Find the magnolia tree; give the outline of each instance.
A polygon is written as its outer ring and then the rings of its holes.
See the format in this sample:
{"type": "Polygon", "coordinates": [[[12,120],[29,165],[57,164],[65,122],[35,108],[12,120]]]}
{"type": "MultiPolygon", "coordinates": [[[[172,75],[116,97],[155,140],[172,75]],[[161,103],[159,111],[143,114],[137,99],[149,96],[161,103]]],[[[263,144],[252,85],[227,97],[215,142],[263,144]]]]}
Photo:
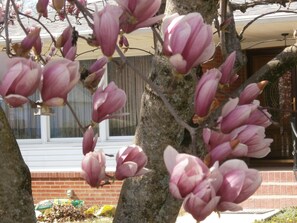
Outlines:
{"type": "MultiPolygon", "coordinates": [[[[52,107],[70,105],[67,100],[68,94],[80,81],[92,96],[92,120],[85,125],[77,124],[83,133],[82,152],[82,176],[91,187],[101,187],[111,179],[124,180],[114,222],[174,222],[181,206],[198,221],[203,220],[213,212],[232,211],[241,210],[240,203],[249,198],[261,184],[261,176],[257,170],[249,168],[240,158],[245,157],[262,158],[270,152],[270,145],[273,140],[265,137],[265,128],[271,124],[271,115],[262,107],[257,99],[267,83],[269,69],[252,77],[241,89],[225,100],[216,99],[237,80],[236,68],[241,65],[242,57],[238,40],[234,36],[234,22],[231,8],[227,1],[213,1],[187,1],[169,0],[165,3],[160,0],[117,0],[112,4],[105,3],[103,8],[91,7],[86,0],[39,0],[36,5],[37,16],[20,10],[21,6],[14,0],[2,1],[1,13],[2,35],[6,42],[5,50],[1,54],[2,65],[0,72],[0,94],[5,102],[13,108],[29,103],[32,108],[39,109],[44,116],[49,113],[52,107]],[[126,94],[113,81],[104,86],[100,85],[106,63],[112,63],[114,54],[119,56],[122,62],[141,77],[147,84],[142,100],[140,123],[135,134],[135,145],[123,145],[115,157],[117,165],[114,177],[106,174],[106,153],[95,150],[98,135],[93,132],[97,124],[104,120],[116,117],[115,113],[125,106],[126,94]],[[149,76],[143,74],[125,58],[125,52],[129,46],[129,42],[125,35],[143,27],[152,27],[156,44],[151,72],[149,76]],[[226,59],[221,66],[210,69],[202,74],[200,66],[211,59],[216,48],[210,23],[217,15],[218,10],[221,10],[221,25],[218,31],[222,38],[221,46],[226,59]],[[87,44],[102,51],[103,56],[88,67],[84,73],[80,73],[79,63],[77,59],[77,39],[82,39],[87,44]],[[54,11],[56,19],[65,21],[65,30],[56,39],[42,22],[42,18],[49,18],[49,11],[54,11]],[[71,22],[70,17],[86,21],[92,31],[87,38],[79,33],[71,22]],[[19,42],[10,41],[8,30],[18,22],[25,35],[24,39],[19,42]],[[49,52],[45,53],[40,35],[43,29],[50,35],[53,46],[49,52]],[[35,27],[26,27],[19,16],[25,17],[37,23],[35,27]],[[29,98],[35,91],[40,92],[40,100],[34,101],[29,98]]],[[[1,176],[8,181],[0,186],[2,199],[19,201],[8,207],[1,199],[0,216],[8,222],[34,222],[34,216],[29,172],[23,161],[4,115],[1,110],[1,141],[5,162],[1,161],[1,176]]],[[[280,67],[284,70],[290,68],[289,62],[295,57],[295,49],[291,49],[292,55],[287,56],[280,67]]]]}

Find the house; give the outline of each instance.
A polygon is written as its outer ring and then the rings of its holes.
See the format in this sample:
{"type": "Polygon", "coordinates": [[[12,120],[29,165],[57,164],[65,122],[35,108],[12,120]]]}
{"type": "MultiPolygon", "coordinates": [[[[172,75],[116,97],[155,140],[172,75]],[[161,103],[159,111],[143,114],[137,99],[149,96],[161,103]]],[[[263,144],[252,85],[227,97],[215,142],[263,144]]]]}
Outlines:
{"type": "MultiPolygon", "coordinates": [[[[52,116],[41,116],[35,115],[31,108],[27,107],[12,109],[1,103],[5,111],[18,140],[23,157],[30,169],[32,176],[32,183],[33,195],[35,203],[41,200],[53,198],[65,198],[67,190],[72,189],[77,197],[89,204],[115,204],[121,187],[121,182],[116,182],[98,189],[91,189],[80,177],[80,165],[83,156],[81,150],[82,137],[68,107],[55,108],[52,116]]],[[[275,142],[272,146],[272,152],[268,157],[260,160],[247,159],[249,165],[259,169],[263,177],[263,183],[259,190],[242,205],[247,208],[278,208],[297,204],[297,184],[292,169],[292,154],[293,148],[290,127],[290,114],[273,110],[280,124],[279,126],[272,126],[268,131],[268,136],[273,138],[275,142]]],[[[252,73],[277,54],[287,45],[293,44],[296,40],[291,37],[295,28],[296,14],[283,13],[270,14],[258,20],[251,26],[246,29],[242,43],[242,47],[248,57],[248,65],[240,71],[242,80],[247,78],[252,73]]],[[[144,83],[126,67],[120,69],[110,62],[106,71],[105,83],[114,80],[118,86],[126,90],[128,97],[128,102],[123,112],[131,113],[122,119],[106,120],[99,124],[98,128],[99,138],[96,148],[103,149],[105,153],[114,155],[120,147],[133,143],[133,135],[139,115],[138,110],[144,83]]],[[[147,52],[152,51],[153,44],[151,29],[142,29],[126,36],[130,42],[131,49],[126,53],[130,61],[140,66],[143,72],[149,73],[150,65],[150,56],[147,52]]],[[[295,97],[296,79],[293,72],[284,75],[281,83],[277,82],[270,85],[264,93],[262,99],[266,106],[277,108],[288,106],[288,102],[295,97]],[[284,86],[288,87],[285,91],[279,89],[284,86]]],[[[76,111],[83,124],[87,125],[90,119],[90,95],[81,86],[77,86],[68,98],[69,102],[76,111]]],[[[266,12],[278,9],[278,6],[268,5],[256,7],[244,14],[236,13],[237,30],[241,30],[255,16],[266,12]]],[[[100,56],[100,51],[93,51],[87,54],[81,54],[79,58],[82,64],[86,64],[100,56]]],[[[108,156],[107,165],[107,170],[111,172],[115,169],[114,158],[108,156]]],[[[218,66],[223,61],[218,51],[210,65],[218,66]]],[[[13,40],[21,39],[18,28],[10,33],[13,40]]],[[[84,44],[78,41],[80,53],[90,49],[84,44]]],[[[86,35],[91,31],[77,26],[77,30],[82,34],[86,35]]],[[[50,47],[47,43],[48,34],[43,33],[45,49],[50,47]]],[[[62,24],[58,24],[54,31],[60,33],[62,24]]],[[[296,9],[297,5],[292,3],[290,7],[296,9]]],[[[37,93],[33,98],[38,99],[37,93]]]]}

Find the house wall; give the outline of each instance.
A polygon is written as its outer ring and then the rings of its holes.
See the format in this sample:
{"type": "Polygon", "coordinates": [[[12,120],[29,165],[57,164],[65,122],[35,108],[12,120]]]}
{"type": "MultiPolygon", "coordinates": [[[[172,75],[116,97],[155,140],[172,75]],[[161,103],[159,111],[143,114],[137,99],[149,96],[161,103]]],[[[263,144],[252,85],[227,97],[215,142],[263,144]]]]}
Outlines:
{"type": "MultiPolygon", "coordinates": [[[[20,144],[22,153],[25,161],[28,165],[31,171],[32,177],[32,187],[34,202],[37,203],[42,200],[58,198],[67,198],[66,193],[68,189],[73,189],[78,199],[84,200],[86,205],[90,206],[96,204],[116,204],[120,193],[122,182],[118,181],[100,188],[92,188],[84,182],[80,175],[80,164],[82,159],[81,146],[81,139],[69,139],[68,143],[65,139],[62,143],[59,140],[45,143],[40,148],[40,143],[32,144],[20,144]]],[[[263,182],[261,186],[253,196],[242,204],[244,208],[280,208],[295,205],[297,204],[297,184],[291,169],[282,169],[278,168],[277,170],[265,170],[261,169],[261,173],[263,182]]],[[[104,149],[105,153],[111,154],[115,155],[118,149],[123,146],[133,143],[133,138],[121,138],[113,140],[108,139],[103,142],[98,142],[96,149],[104,149]]],[[[203,66],[204,70],[219,66],[223,61],[218,51],[213,61],[203,66]]],[[[237,88],[243,82],[247,75],[246,69],[240,70],[240,78],[230,91],[237,88]]],[[[115,168],[115,163],[114,158],[107,157],[107,170],[112,172],[115,168]]],[[[218,95],[222,100],[223,95],[218,95]]]]}
{"type": "MultiPolygon", "coordinates": [[[[99,188],[92,188],[82,180],[79,172],[50,172],[46,173],[36,172],[32,172],[32,187],[34,202],[35,204],[43,200],[61,198],[67,198],[66,193],[67,190],[72,189],[76,195],[76,199],[83,200],[87,206],[105,204],[112,204],[116,205],[120,192],[122,181],[117,181],[99,188]]],[[[243,208],[248,209],[276,209],[293,206],[296,206],[297,202],[297,184],[292,170],[286,169],[288,170],[264,170],[260,171],[263,180],[262,184],[255,194],[249,198],[249,199],[242,203],[243,208]]]]}

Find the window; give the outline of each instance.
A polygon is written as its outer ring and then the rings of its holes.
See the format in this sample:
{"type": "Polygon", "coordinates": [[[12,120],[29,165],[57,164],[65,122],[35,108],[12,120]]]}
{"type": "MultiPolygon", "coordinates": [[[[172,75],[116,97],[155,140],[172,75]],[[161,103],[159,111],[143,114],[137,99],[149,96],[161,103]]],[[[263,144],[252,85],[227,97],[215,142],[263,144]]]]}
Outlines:
{"type": "MultiPolygon", "coordinates": [[[[73,139],[82,137],[82,133],[78,127],[77,123],[68,106],[58,107],[53,107],[53,114],[49,116],[42,116],[34,115],[34,110],[27,104],[20,108],[11,108],[1,101],[1,105],[5,112],[12,128],[17,139],[41,139],[43,143],[58,139],[61,140],[68,138],[73,139]]],[[[119,113],[127,113],[129,114],[115,119],[106,120],[100,123],[98,127],[99,138],[103,141],[110,139],[116,139],[117,137],[130,136],[134,135],[139,118],[140,103],[145,84],[143,80],[127,66],[119,67],[120,59],[114,59],[116,63],[110,62],[107,67],[107,77],[103,78],[104,84],[114,81],[119,88],[125,90],[127,97],[127,102],[125,106],[119,113]]],[[[82,125],[86,126],[90,123],[92,111],[92,98],[89,91],[84,88],[80,83],[68,94],[68,102],[75,111],[82,125]]],[[[131,63],[141,67],[141,72],[148,75],[150,71],[151,56],[142,56],[140,57],[133,57],[127,58],[131,63]]],[[[86,67],[95,60],[89,60],[87,61],[81,61],[81,65],[86,67]]],[[[39,92],[32,96],[32,100],[35,101],[39,99],[39,92]]]]}
{"type": "MultiPolygon", "coordinates": [[[[8,120],[16,138],[19,139],[40,139],[41,137],[41,125],[39,116],[35,116],[34,113],[34,109],[31,108],[29,104],[26,104],[21,107],[17,108],[13,108],[8,105],[4,102],[2,98],[0,98],[0,104],[5,113],[8,120]]],[[[34,101],[39,98],[37,92],[36,94],[30,97],[33,101],[34,101]]]]}
{"type": "MultiPolygon", "coordinates": [[[[57,107],[53,108],[54,113],[50,117],[50,137],[53,138],[82,137],[82,133],[78,127],[78,124],[70,110],[70,108],[66,105],[62,107],[57,107]]],[[[89,91],[84,88],[82,84],[78,84],[68,95],[68,102],[75,112],[82,125],[86,126],[90,124],[92,108],[92,98],[89,91]]]]}
{"type": "MultiPolygon", "coordinates": [[[[127,95],[127,103],[122,112],[129,114],[119,119],[113,119],[109,120],[109,136],[121,136],[134,135],[139,119],[140,113],[140,108],[141,98],[144,88],[145,84],[143,80],[134,72],[127,66],[121,67],[115,66],[115,63],[109,63],[108,68],[108,81],[114,81],[118,87],[124,89],[127,95]]],[[[148,76],[151,66],[151,56],[143,56],[139,57],[132,57],[128,58],[129,62],[137,67],[140,67],[140,71],[148,76]]],[[[116,62],[120,63],[119,58],[116,62]]]]}

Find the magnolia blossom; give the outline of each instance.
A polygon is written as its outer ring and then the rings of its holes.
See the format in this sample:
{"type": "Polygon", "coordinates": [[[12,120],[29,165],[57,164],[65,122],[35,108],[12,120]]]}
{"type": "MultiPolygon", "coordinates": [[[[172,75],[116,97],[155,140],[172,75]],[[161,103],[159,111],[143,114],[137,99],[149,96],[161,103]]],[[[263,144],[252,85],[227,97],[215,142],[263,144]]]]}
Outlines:
{"type": "Polygon", "coordinates": [[[85,155],[82,161],[82,171],[81,175],[85,180],[91,187],[97,187],[101,185],[101,181],[103,181],[106,177],[105,171],[106,165],[106,161],[105,154],[101,151],[93,151],[95,152],[90,152],[85,155]]]}
{"type": "Polygon", "coordinates": [[[225,143],[220,144],[211,150],[209,152],[205,159],[206,164],[209,166],[213,165],[216,161],[222,161],[229,157],[242,157],[247,156],[248,152],[248,148],[246,144],[240,143],[240,140],[236,139],[232,139],[234,140],[223,142],[225,143]]]}
{"type": "Polygon", "coordinates": [[[72,27],[68,26],[69,27],[65,28],[63,32],[59,37],[56,43],[56,47],[61,48],[62,48],[62,53],[64,57],[70,60],[74,60],[76,55],[77,49],[76,44],[73,39],[73,32],[75,31],[72,27]]]}
{"type": "Polygon", "coordinates": [[[167,169],[170,175],[169,189],[171,193],[174,197],[179,199],[184,198],[191,193],[192,193],[197,185],[204,180],[209,171],[208,167],[197,157],[183,153],[178,153],[173,147],[169,146],[164,150],[164,161],[167,169]]]}
{"type": "Polygon", "coordinates": [[[264,88],[268,83],[268,81],[262,81],[258,83],[253,83],[246,86],[242,92],[240,93],[239,100],[239,104],[245,104],[252,103],[262,92],[264,88]]]}
{"type": "Polygon", "coordinates": [[[25,50],[29,50],[33,47],[36,42],[39,36],[40,39],[40,30],[42,29],[38,28],[32,28],[24,39],[22,40],[21,45],[22,49],[25,50]]]}
{"type": "Polygon", "coordinates": [[[273,139],[267,138],[265,138],[265,129],[263,126],[251,125],[245,125],[233,131],[231,134],[234,134],[234,138],[235,136],[240,142],[241,143],[246,145],[248,149],[246,156],[256,158],[261,158],[266,156],[270,151],[270,145],[273,141],[273,139]]]}
{"type": "Polygon", "coordinates": [[[94,132],[93,128],[90,125],[87,130],[85,132],[83,136],[83,142],[82,140],[83,150],[83,154],[85,155],[90,152],[93,152],[95,148],[97,142],[98,136],[98,134],[95,135],[94,132]]]}
{"type": "Polygon", "coordinates": [[[126,94],[123,90],[118,88],[114,82],[112,82],[108,84],[108,85],[103,91],[103,87],[99,87],[93,96],[93,104],[92,119],[93,121],[98,123],[105,119],[112,118],[111,114],[123,108],[126,102],[126,94]]]}
{"type": "Polygon", "coordinates": [[[60,59],[52,60],[46,64],[43,70],[41,90],[41,96],[44,104],[48,106],[60,106],[64,104],[67,99],[67,95],[72,89],[76,85],[80,78],[79,67],[79,62],[77,61],[74,62],[64,58],[60,59]]]}
{"type": "Polygon", "coordinates": [[[272,124],[271,115],[267,110],[268,109],[260,109],[259,107],[253,111],[252,112],[246,124],[249,124],[262,126],[266,128],[272,124]]]}
{"type": "Polygon", "coordinates": [[[96,90],[94,89],[97,89],[98,85],[102,78],[105,72],[105,68],[104,67],[107,63],[108,61],[106,57],[102,57],[94,62],[89,68],[87,71],[88,72],[88,76],[84,79],[84,86],[91,90],[92,92],[96,90]]]}
{"type": "Polygon", "coordinates": [[[229,84],[234,82],[238,77],[238,75],[232,73],[233,71],[234,66],[236,58],[236,51],[233,51],[227,58],[223,64],[218,68],[222,74],[220,81],[221,84],[229,84]]]}
{"type": "Polygon", "coordinates": [[[212,185],[208,180],[205,180],[196,186],[192,193],[189,194],[185,199],[183,203],[183,207],[185,211],[189,212],[197,221],[202,221],[213,212],[216,208],[220,200],[220,197],[216,195],[216,191],[212,185]]]}
{"type": "Polygon", "coordinates": [[[116,162],[117,162],[115,174],[116,179],[121,180],[122,180],[129,177],[138,176],[145,174],[149,170],[145,168],[144,168],[147,163],[147,157],[146,155],[140,147],[135,145],[131,145],[131,146],[121,148],[117,154],[116,157],[116,162]]]}
{"type": "Polygon", "coordinates": [[[120,18],[120,27],[125,33],[129,33],[137,29],[145,27],[148,27],[156,23],[162,19],[163,15],[161,15],[155,16],[159,9],[161,5],[162,0],[145,0],[147,1],[139,0],[116,0],[116,1],[123,10],[124,11],[121,17],[120,18]]]}
{"type": "Polygon", "coordinates": [[[48,17],[48,12],[47,7],[49,3],[49,0],[38,0],[37,5],[36,3],[36,8],[37,12],[43,16],[44,17],[48,17]]]}
{"type": "Polygon", "coordinates": [[[73,28],[70,26],[69,26],[65,28],[62,33],[58,38],[56,42],[56,47],[59,48],[64,47],[66,43],[67,46],[65,47],[69,48],[71,47],[72,37],[73,28]]]}
{"type": "Polygon", "coordinates": [[[242,202],[251,196],[259,187],[261,183],[261,177],[258,171],[253,169],[248,169],[247,165],[243,161],[233,159],[235,160],[229,160],[222,164],[219,168],[219,170],[223,176],[223,182],[220,187],[219,192],[218,190],[217,195],[221,197],[220,201],[217,207],[217,211],[227,211],[225,210],[233,211],[237,211],[243,209],[238,204],[242,202]]]}
{"type": "Polygon", "coordinates": [[[164,19],[162,27],[162,31],[164,35],[164,39],[163,50],[164,55],[168,56],[170,62],[178,73],[184,74],[188,73],[190,69],[210,59],[214,52],[215,48],[214,43],[212,39],[212,30],[211,26],[204,23],[202,16],[198,13],[189,13],[189,14],[181,16],[174,14],[164,19]]]}
{"type": "Polygon", "coordinates": [[[221,72],[216,69],[212,69],[207,71],[207,72],[203,74],[196,87],[195,94],[195,100],[194,102],[195,112],[198,116],[202,117],[207,116],[211,106],[214,100],[216,93],[219,81],[221,77],[221,72]]]}
{"type": "Polygon", "coordinates": [[[254,104],[250,104],[238,105],[238,98],[237,98],[229,100],[224,106],[222,110],[222,115],[219,121],[220,125],[220,128],[223,133],[229,133],[233,130],[247,123],[250,116],[252,112],[256,110],[258,106],[254,104]]]}
{"type": "Polygon", "coordinates": [[[22,105],[29,101],[28,96],[32,95],[38,88],[40,84],[41,78],[41,72],[42,70],[40,65],[28,59],[22,58],[17,57],[10,59],[3,53],[1,56],[1,61],[3,64],[0,71],[1,72],[0,77],[0,94],[9,105],[13,107],[17,107],[22,105]]]}
{"type": "Polygon", "coordinates": [[[121,8],[114,5],[106,5],[101,11],[97,11],[93,14],[94,24],[94,35],[96,39],[96,43],[101,47],[102,52],[105,56],[110,57],[112,56],[115,50],[117,40],[120,28],[119,25],[119,18],[123,12],[121,8]]]}
{"type": "Polygon", "coordinates": [[[207,150],[210,151],[217,146],[223,143],[231,140],[232,139],[230,134],[224,134],[218,131],[214,131],[208,128],[205,128],[204,127],[202,137],[203,135],[203,140],[207,147],[207,150]]]}

